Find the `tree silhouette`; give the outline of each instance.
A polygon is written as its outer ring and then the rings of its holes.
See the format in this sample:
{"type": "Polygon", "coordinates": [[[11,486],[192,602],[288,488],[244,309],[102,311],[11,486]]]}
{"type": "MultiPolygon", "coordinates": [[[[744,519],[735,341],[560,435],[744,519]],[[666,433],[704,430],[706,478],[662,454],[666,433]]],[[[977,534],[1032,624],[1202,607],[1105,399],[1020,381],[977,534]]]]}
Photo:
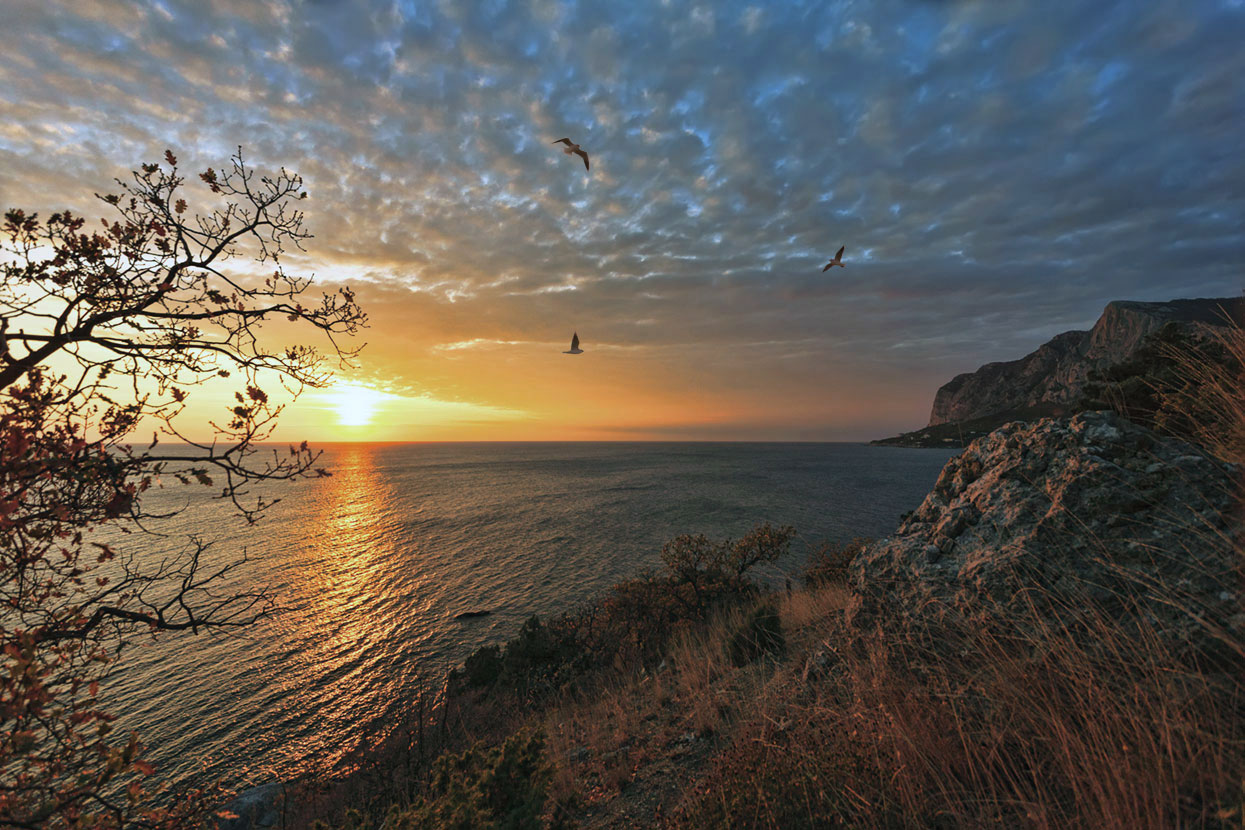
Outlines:
{"type": "Polygon", "coordinates": [[[183,795],[164,808],[146,806],[142,777],[152,774],[135,737],[111,739],[112,718],[97,705],[98,690],[122,645],[140,633],[172,630],[213,631],[252,623],[274,609],[268,590],[232,592],[221,587],[245,558],[215,563],[204,541],[191,538],[181,555],[157,560],[125,550],[119,534],[146,532],[149,520],[165,515],[146,509],[143,495],[158,487],[203,484],[235,508],[241,521],[254,522],[275,500],[251,492],[255,483],[325,474],[306,442],[279,452],[257,446],[270,436],[284,405],[272,401],[260,383],[279,382],[290,396],[327,382],[326,357],[347,363],[358,351],[342,343],[367,323],[349,288],[307,301],[310,278],[288,275],[281,258],[310,238],[297,205],[307,195],[296,173],[260,176],[244,162],[240,148],[225,173],[209,169],[198,175],[213,206],[201,214],[189,210],[176,157],[167,150],[162,164],[143,164],[115,193],[99,196],[114,212],[95,226],[66,211],[41,218],[14,208],[5,212],[0,247],[0,648],[0,823],[32,827],[180,826],[200,815],[210,801],[203,792],[183,795]],[[207,441],[190,436],[177,420],[193,390],[209,382],[238,384],[233,402],[207,441]],[[327,338],[325,354],[307,345],[274,346],[266,321],[308,324],[327,338]],[[153,429],[150,444],[134,441],[139,429],[153,429]],[[242,255],[252,256],[257,266],[236,267],[242,255]]]}

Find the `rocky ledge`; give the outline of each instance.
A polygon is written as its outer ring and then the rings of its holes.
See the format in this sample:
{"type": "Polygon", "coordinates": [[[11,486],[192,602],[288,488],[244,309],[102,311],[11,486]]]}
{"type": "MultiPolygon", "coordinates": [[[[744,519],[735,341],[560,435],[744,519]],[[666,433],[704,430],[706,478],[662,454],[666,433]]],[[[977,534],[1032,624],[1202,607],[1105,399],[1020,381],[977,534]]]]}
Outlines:
{"type": "Polygon", "coordinates": [[[1087,608],[1111,616],[1144,620],[1185,658],[1222,660],[1220,642],[1240,642],[1245,623],[1240,596],[1241,574],[1234,548],[1237,470],[1176,439],[1163,437],[1108,412],[1086,412],[1067,418],[1009,424],[976,441],[947,463],[931,493],[891,536],[872,545],[856,559],[852,577],[856,597],[850,616],[857,626],[878,626],[953,611],[1011,620],[1033,618],[1035,607],[1066,624],[1087,608]]]}

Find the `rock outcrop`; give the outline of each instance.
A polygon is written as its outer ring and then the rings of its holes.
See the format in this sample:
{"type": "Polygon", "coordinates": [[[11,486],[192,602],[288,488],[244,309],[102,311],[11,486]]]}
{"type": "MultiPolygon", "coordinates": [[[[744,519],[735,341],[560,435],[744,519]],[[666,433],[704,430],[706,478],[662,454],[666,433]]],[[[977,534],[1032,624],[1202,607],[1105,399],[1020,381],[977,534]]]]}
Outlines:
{"type": "Polygon", "coordinates": [[[1090,331],[1070,331],[1059,335],[1020,360],[987,364],[974,372],[959,375],[937,390],[928,426],[968,421],[1020,409],[1037,408],[1052,412],[1079,399],[1091,372],[1104,369],[1131,357],[1147,336],[1169,322],[1196,325],[1215,325],[1224,323],[1224,313],[1241,315],[1243,302],[1238,299],[1185,299],[1159,303],[1119,301],[1108,304],[1099,320],[1090,331]]]}
{"type": "Polygon", "coordinates": [[[1067,418],[1010,424],[976,441],[947,464],[923,504],[903,521],[894,535],[869,546],[853,563],[854,624],[866,627],[954,609],[957,614],[995,614],[1000,619],[1031,619],[1037,605],[1065,624],[1080,609],[1147,620],[1184,657],[1199,659],[1215,654],[1226,630],[1237,643],[1245,632],[1240,593],[1241,565],[1234,550],[1236,485],[1240,472],[1179,440],[1166,438],[1111,413],[1087,412],[1067,418]]]}

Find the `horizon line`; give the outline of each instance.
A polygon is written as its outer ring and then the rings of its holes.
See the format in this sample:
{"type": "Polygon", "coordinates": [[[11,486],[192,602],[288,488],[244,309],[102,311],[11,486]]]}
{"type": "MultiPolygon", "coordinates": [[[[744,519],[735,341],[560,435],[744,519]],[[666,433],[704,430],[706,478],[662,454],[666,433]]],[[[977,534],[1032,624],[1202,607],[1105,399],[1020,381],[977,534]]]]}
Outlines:
{"type": "MultiPolygon", "coordinates": [[[[305,441],[310,448],[327,445],[373,444],[388,445],[465,444],[688,444],[696,443],[713,444],[861,444],[868,445],[877,439],[707,439],[689,438],[685,439],[482,439],[466,440],[444,439],[409,440],[351,440],[305,441]]],[[[300,445],[302,440],[271,440],[251,444],[256,447],[300,445]]],[[[196,447],[211,444],[207,441],[200,444],[178,441],[161,441],[160,446],[196,447]]],[[[141,444],[130,442],[119,442],[135,448],[141,444]]],[[[217,446],[233,446],[220,441],[217,446]]]]}

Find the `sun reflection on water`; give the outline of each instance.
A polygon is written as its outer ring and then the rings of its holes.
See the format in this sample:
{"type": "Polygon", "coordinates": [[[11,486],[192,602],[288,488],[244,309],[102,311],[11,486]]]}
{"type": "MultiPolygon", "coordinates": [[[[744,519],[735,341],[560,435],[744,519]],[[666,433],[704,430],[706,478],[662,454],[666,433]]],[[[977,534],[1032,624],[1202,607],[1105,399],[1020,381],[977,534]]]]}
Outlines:
{"type": "Polygon", "coordinates": [[[288,637],[300,645],[289,656],[298,666],[283,683],[287,692],[305,700],[305,710],[320,714],[314,729],[321,752],[318,762],[332,767],[353,749],[346,736],[359,733],[359,724],[383,710],[376,699],[387,692],[376,685],[378,678],[399,683],[405,673],[394,629],[400,623],[386,599],[397,579],[399,557],[395,556],[395,519],[392,485],[378,467],[378,449],[365,445],[349,445],[333,455],[333,474],[318,491],[308,536],[311,543],[298,552],[297,570],[305,577],[296,587],[298,605],[285,621],[288,637]],[[389,676],[367,668],[390,661],[395,671],[389,676]],[[327,742],[333,747],[328,756],[323,755],[324,735],[340,735],[343,740],[327,742]]]}

